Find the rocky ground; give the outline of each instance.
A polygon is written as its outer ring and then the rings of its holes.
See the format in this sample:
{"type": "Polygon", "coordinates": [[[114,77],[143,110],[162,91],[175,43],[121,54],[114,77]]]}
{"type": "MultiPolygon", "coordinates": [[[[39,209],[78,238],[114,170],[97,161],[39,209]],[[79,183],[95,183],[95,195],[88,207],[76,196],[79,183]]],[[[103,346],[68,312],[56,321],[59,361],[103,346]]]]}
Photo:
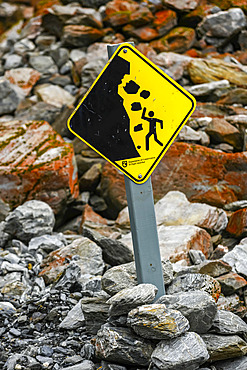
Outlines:
{"type": "Polygon", "coordinates": [[[37,1],[13,0],[0,3],[0,306],[0,368],[6,370],[66,369],[71,370],[142,370],[247,369],[247,237],[247,168],[246,145],[247,107],[247,6],[242,0],[145,0],[141,1],[123,0],[37,1]],[[106,44],[133,41],[139,50],[194,95],[197,101],[197,109],[152,175],[156,214],[166,294],[155,301],[156,287],[150,284],[137,285],[123,175],[70,133],[66,125],[66,120],[108,60],[106,44]]]}

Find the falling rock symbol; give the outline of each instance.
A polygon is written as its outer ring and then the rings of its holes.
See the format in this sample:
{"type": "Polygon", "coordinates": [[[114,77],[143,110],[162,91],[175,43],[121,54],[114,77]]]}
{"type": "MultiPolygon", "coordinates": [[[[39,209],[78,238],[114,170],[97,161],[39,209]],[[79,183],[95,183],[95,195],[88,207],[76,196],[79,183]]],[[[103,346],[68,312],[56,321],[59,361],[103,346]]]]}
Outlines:
{"type": "Polygon", "coordinates": [[[137,83],[132,80],[130,80],[127,84],[126,82],[126,87],[125,85],[124,90],[127,92],[125,93],[132,94],[136,94],[138,91],[140,87],[137,83]]]}
{"type": "Polygon", "coordinates": [[[142,131],[143,129],[143,128],[142,124],[139,124],[135,126],[134,129],[135,132],[142,131]]]}
{"type": "Polygon", "coordinates": [[[135,102],[131,104],[131,110],[134,111],[138,111],[142,109],[141,104],[139,102],[135,102]]]}
{"type": "Polygon", "coordinates": [[[141,97],[145,99],[146,99],[150,96],[150,92],[147,90],[143,90],[140,94],[141,97]]]}

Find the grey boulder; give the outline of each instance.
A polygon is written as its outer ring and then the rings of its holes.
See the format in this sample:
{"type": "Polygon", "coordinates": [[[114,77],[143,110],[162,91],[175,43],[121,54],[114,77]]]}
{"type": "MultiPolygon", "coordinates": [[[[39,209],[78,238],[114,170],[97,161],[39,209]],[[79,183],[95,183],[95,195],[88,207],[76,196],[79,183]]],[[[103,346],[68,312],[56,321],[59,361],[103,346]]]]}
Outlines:
{"type": "Polygon", "coordinates": [[[246,25],[246,19],[243,11],[239,8],[232,8],[227,11],[223,11],[208,15],[203,20],[198,26],[197,31],[200,36],[204,37],[207,43],[215,45],[217,47],[224,45],[226,41],[236,34],[240,32],[246,25]]]}
{"type": "Polygon", "coordinates": [[[233,313],[229,311],[223,310],[219,310],[214,318],[210,332],[212,332],[225,335],[238,334],[240,335],[247,334],[247,325],[240,317],[233,313]]]}
{"type": "Polygon", "coordinates": [[[13,237],[20,240],[24,242],[29,242],[33,237],[37,237],[46,234],[51,234],[55,223],[55,218],[52,210],[50,206],[42,201],[34,200],[30,200],[19,206],[12,212],[6,217],[4,231],[13,237]]]}
{"type": "Polygon", "coordinates": [[[193,370],[198,369],[199,366],[208,360],[209,356],[207,349],[205,344],[201,338],[197,333],[189,332],[184,335],[180,337],[170,340],[164,340],[159,343],[152,354],[151,359],[151,363],[150,370],[185,370],[193,370]]]}
{"type": "Polygon", "coordinates": [[[1,117],[2,115],[11,113],[16,110],[17,107],[20,101],[20,99],[19,95],[14,88],[8,81],[3,78],[0,78],[0,113],[1,117]]]}
{"type": "Polygon", "coordinates": [[[199,333],[206,333],[211,327],[215,316],[217,312],[217,306],[214,299],[207,293],[203,291],[197,291],[185,292],[177,293],[173,295],[165,295],[159,298],[156,303],[160,303],[164,304],[169,308],[180,311],[189,321],[190,325],[190,330],[199,333]]]}
{"type": "Polygon", "coordinates": [[[82,311],[82,308],[80,300],[68,313],[67,315],[59,325],[59,328],[69,330],[76,329],[84,325],[85,321],[84,315],[82,311]]]}
{"type": "Polygon", "coordinates": [[[247,356],[243,356],[243,357],[226,360],[216,362],[214,365],[217,370],[242,370],[247,369],[247,356]]]}
{"type": "Polygon", "coordinates": [[[120,364],[145,366],[149,365],[151,355],[153,351],[154,347],[152,343],[139,337],[133,333],[131,329],[127,328],[115,327],[117,328],[109,327],[102,327],[98,332],[96,338],[96,354],[99,358],[104,359],[111,362],[116,362],[120,364]]]}
{"type": "Polygon", "coordinates": [[[153,302],[158,290],[155,285],[149,284],[139,284],[139,285],[131,288],[127,288],[122,290],[115,295],[110,298],[107,302],[110,306],[109,311],[109,315],[114,316],[119,316],[127,313],[131,310],[136,307],[144,304],[148,304],[153,302]]]}
{"type": "Polygon", "coordinates": [[[150,305],[144,305],[130,311],[128,315],[127,322],[136,333],[142,337],[150,339],[168,339],[177,337],[189,330],[189,323],[187,319],[177,310],[169,309],[163,304],[154,304],[150,305]]]}

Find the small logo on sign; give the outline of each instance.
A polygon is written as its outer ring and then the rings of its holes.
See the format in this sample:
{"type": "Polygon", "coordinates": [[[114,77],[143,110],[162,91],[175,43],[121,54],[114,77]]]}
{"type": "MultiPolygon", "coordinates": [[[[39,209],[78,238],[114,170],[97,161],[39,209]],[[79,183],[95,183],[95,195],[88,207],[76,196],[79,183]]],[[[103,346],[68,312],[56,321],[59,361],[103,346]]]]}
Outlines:
{"type": "Polygon", "coordinates": [[[127,167],[127,161],[122,161],[122,165],[123,167],[127,167]]]}

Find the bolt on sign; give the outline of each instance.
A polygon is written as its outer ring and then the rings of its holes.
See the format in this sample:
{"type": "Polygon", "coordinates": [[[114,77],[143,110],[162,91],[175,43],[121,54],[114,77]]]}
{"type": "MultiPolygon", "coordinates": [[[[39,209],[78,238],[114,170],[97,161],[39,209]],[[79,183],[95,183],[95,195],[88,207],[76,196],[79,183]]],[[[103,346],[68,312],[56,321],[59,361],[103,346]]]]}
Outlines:
{"type": "Polygon", "coordinates": [[[175,81],[160,69],[130,44],[121,44],[69,118],[68,127],[74,134],[111,163],[136,183],[140,184],[146,181],[154,170],[194,110],[196,105],[194,97],[175,81]]]}

